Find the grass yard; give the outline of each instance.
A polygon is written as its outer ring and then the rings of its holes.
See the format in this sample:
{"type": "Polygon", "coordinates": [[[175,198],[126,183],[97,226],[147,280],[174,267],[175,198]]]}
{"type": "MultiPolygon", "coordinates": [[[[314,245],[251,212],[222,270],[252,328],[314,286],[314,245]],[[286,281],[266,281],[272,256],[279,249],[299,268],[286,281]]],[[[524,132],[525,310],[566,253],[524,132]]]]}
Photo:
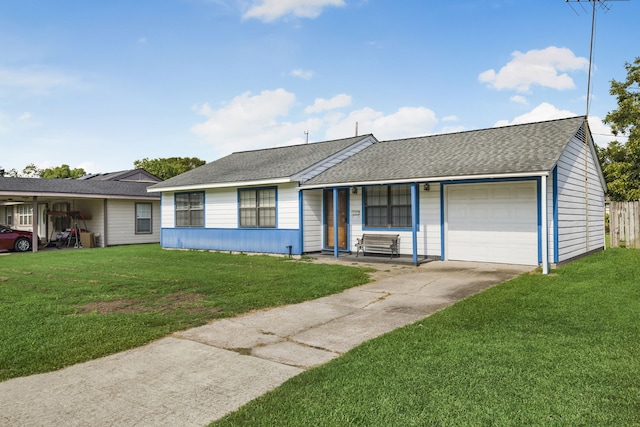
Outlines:
{"type": "Polygon", "coordinates": [[[335,265],[323,265],[277,257],[237,255],[191,251],[166,251],[155,245],[136,245],[102,249],[49,251],[32,254],[0,255],[0,380],[50,371],[141,345],[181,329],[198,326],[216,318],[228,317],[256,309],[299,302],[320,297],[368,282],[368,270],[335,265]]]}
{"type": "Polygon", "coordinates": [[[627,426],[640,425],[640,250],[610,249],[554,270],[550,276],[526,275],[492,288],[418,322],[363,344],[342,357],[293,378],[278,388],[212,425],[218,426],[250,425],[255,426],[479,426],[545,426],[552,425],[627,426]]]}

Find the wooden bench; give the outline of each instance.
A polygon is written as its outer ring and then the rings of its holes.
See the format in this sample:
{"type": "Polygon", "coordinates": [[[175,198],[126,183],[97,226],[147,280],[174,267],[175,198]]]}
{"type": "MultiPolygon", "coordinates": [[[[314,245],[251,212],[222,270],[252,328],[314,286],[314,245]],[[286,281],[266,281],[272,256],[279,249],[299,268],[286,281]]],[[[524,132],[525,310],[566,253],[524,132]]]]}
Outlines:
{"type": "Polygon", "coordinates": [[[362,238],[357,238],[357,242],[355,245],[357,249],[356,257],[358,257],[360,251],[362,250],[363,254],[370,253],[377,253],[390,254],[392,259],[394,255],[399,256],[398,247],[398,243],[399,235],[381,234],[363,234],[362,238]]]}

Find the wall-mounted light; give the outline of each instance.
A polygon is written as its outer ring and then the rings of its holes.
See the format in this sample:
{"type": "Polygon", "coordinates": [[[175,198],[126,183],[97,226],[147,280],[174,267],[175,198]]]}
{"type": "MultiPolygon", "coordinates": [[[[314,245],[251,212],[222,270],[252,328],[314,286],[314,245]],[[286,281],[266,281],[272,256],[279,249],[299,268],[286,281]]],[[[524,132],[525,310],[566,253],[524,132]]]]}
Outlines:
{"type": "Polygon", "coordinates": [[[427,183],[425,183],[423,189],[424,187],[424,191],[429,191],[430,189],[430,185],[427,183]]]}
{"type": "Polygon", "coordinates": [[[353,194],[357,194],[358,192],[358,191],[357,187],[352,187],[351,189],[351,193],[353,194]]]}

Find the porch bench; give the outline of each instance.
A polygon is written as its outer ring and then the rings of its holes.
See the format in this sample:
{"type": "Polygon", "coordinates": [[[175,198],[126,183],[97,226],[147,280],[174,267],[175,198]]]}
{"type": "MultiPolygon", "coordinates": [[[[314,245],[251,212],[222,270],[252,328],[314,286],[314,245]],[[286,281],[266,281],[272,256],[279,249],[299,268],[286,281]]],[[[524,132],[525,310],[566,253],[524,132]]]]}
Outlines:
{"type": "Polygon", "coordinates": [[[390,254],[392,259],[394,255],[399,256],[398,247],[398,243],[399,235],[381,234],[368,234],[364,233],[361,238],[357,238],[356,249],[357,247],[356,258],[362,249],[363,255],[368,252],[371,253],[375,253],[390,254]]]}

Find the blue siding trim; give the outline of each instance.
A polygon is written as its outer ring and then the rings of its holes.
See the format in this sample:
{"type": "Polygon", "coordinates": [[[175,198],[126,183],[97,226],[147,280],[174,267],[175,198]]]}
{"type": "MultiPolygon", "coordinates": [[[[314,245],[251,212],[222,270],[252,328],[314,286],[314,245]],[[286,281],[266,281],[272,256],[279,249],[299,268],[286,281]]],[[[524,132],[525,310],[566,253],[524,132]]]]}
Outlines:
{"type": "Polygon", "coordinates": [[[334,225],[333,223],[334,231],[334,255],[336,258],[339,257],[339,228],[338,224],[339,216],[339,209],[338,202],[339,204],[338,195],[338,188],[334,186],[333,191],[333,219],[334,225]]]}
{"type": "Polygon", "coordinates": [[[304,206],[303,191],[299,189],[298,193],[299,213],[299,245],[301,253],[304,251],[304,206]]]}
{"type": "Polygon", "coordinates": [[[552,199],[553,207],[553,245],[554,253],[553,260],[555,264],[559,262],[558,246],[559,242],[559,232],[558,219],[559,215],[558,198],[558,170],[556,165],[553,170],[553,201],[552,199]]]}
{"type": "Polygon", "coordinates": [[[537,220],[538,238],[538,263],[542,263],[542,233],[544,230],[542,226],[542,195],[543,197],[542,191],[546,191],[546,189],[542,189],[541,183],[541,179],[537,177],[536,181],[537,195],[537,206],[538,216],[537,220]]]}
{"type": "Polygon", "coordinates": [[[440,190],[440,217],[441,221],[440,228],[441,253],[441,260],[445,260],[445,201],[445,187],[444,183],[441,183],[440,190]]]}
{"type": "Polygon", "coordinates": [[[417,230],[418,206],[418,197],[417,184],[412,182],[411,187],[411,192],[412,214],[412,249],[413,261],[416,266],[418,262],[417,245],[417,230]]]}
{"type": "Polygon", "coordinates": [[[302,249],[300,245],[300,229],[258,229],[250,228],[244,229],[198,228],[162,228],[161,233],[161,246],[164,248],[248,252],[288,254],[288,245],[292,246],[292,253],[298,255],[302,254],[302,249]]]}

